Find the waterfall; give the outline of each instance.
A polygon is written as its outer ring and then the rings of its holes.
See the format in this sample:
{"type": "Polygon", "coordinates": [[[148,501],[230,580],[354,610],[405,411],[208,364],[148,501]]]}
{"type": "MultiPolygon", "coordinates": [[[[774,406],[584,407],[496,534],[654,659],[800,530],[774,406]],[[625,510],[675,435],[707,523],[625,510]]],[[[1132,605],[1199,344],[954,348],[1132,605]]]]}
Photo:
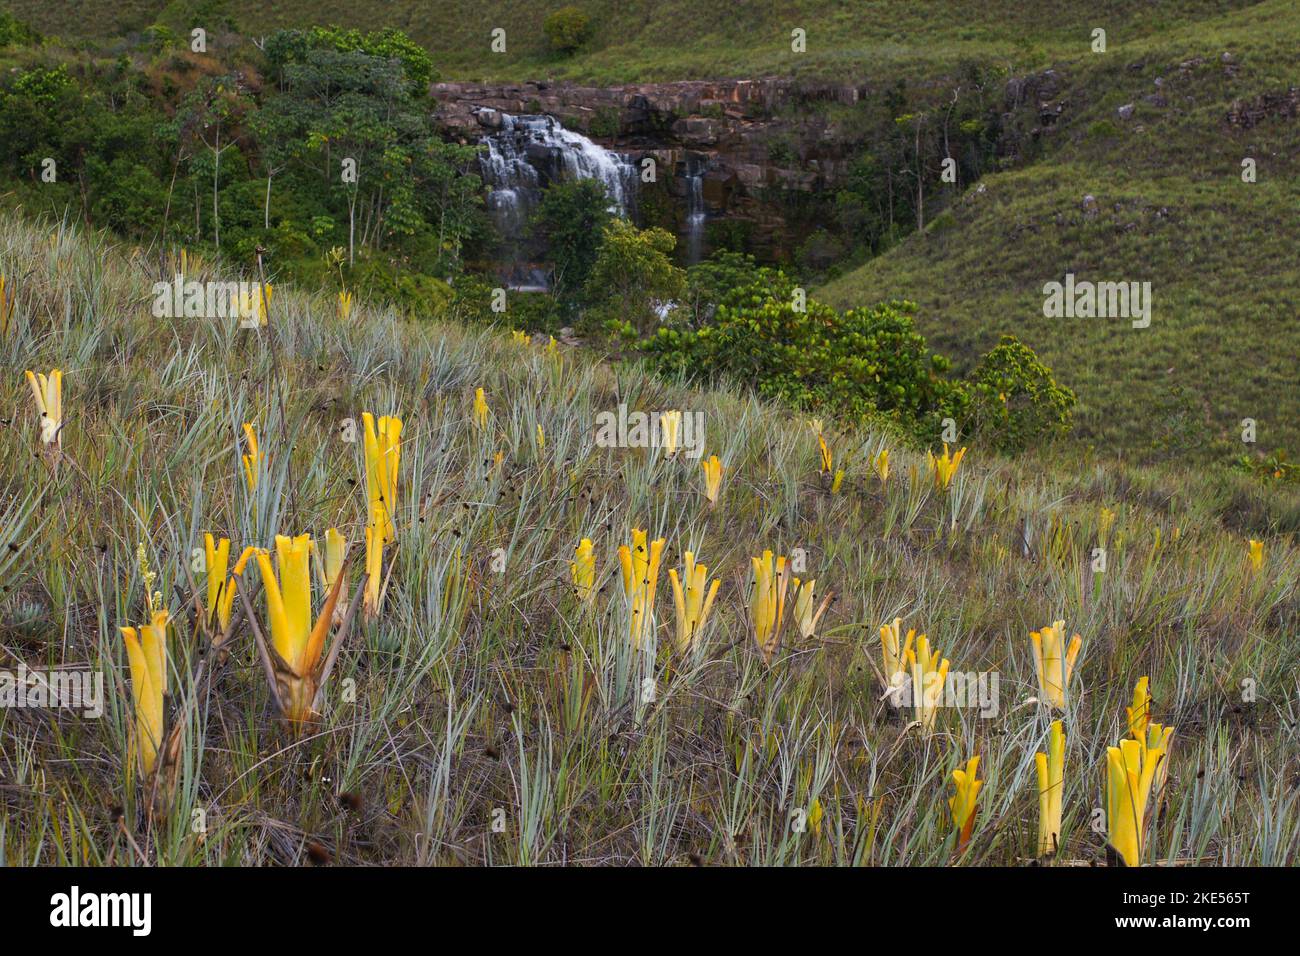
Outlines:
{"type": "Polygon", "coordinates": [[[529,213],[540,200],[543,189],[551,183],[576,179],[594,179],[601,182],[610,200],[610,211],[621,216],[629,215],[635,202],[637,179],[635,167],[627,157],[603,148],[585,136],[564,128],[555,118],[548,115],[518,115],[500,114],[501,127],[480,140],[488,148],[480,156],[480,170],[485,183],[491,188],[486,201],[489,212],[501,234],[512,241],[525,238],[529,213]]]}
{"type": "Polygon", "coordinates": [[[707,159],[688,154],[685,163],[685,178],[687,191],[686,244],[686,264],[695,264],[702,259],[704,231],[707,216],[703,194],[703,176],[707,166],[707,159]]]}

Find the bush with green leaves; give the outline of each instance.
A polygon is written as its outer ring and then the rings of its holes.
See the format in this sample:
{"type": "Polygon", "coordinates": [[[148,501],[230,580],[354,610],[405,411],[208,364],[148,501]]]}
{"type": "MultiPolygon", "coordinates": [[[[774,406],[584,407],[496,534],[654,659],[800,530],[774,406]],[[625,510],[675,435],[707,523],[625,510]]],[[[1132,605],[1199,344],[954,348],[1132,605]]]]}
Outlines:
{"type": "Polygon", "coordinates": [[[15,45],[23,46],[37,44],[41,39],[39,34],[7,12],[0,10],[0,47],[15,45]]]}
{"type": "Polygon", "coordinates": [[[677,240],[672,233],[660,228],[640,229],[624,219],[614,219],[605,228],[598,255],[586,282],[585,297],[596,320],[630,325],[638,334],[645,334],[658,320],[660,310],[669,303],[679,300],[686,287],[685,272],[672,263],[671,256],[677,240]]]}
{"type": "Polygon", "coordinates": [[[963,383],[946,378],[948,359],[931,351],[912,323],[913,304],[899,301],[840,313],[815,299],[801,303],[792,279],[770,269],[757,283],[725,293],[707,324],[699,328],[665,327],[641,344],[659,371],[705,378],[724,377],[801,408],[861,420],[886,412],[920,440],[930,440],[939,433],[944,416],[962,420],[968,400],[963,383]]]}
{"type": "Polygon", "coordinates": [[[546,189],[532,216],[531,227],[535,239],[545,247],[553,268],[552,289],[559,300],[569,309],[575,308],[600,251],[605,228],[612,218],[609,208],[610,202],[601,183],[592,179],[580,179],[555,184],[546,189]]]}
{"type": "Polygon", "coordinates": [[[931,349],[913,323],[914,304],[895,301],[839,313],[825,304],[804,297],[795,280],[780,269],[758,266],[752,257],[727,252],[688,269],[686,307],[674,313],[676,321],[640,343],[652,364],[660,371],[705,379],[724,378],[804,409],[860,419],[885,415],[920,442],[930,443],[940,437],[944,418],[952,418],[964,433],[974,433],[1003,451],[1016,452],[1068,430],[1076,397],[1057,383],[1030,348],[1010,337],[986,354],[970,380],[949,377],[951,362],[931,349]]]}
{"type": "Polygon", "coordinates": [[[1051,372],[1030,348],[1011,335],[1003,335],[998,346],[985,354],[969,379],[972,427],[979,435],[1005,453],[1018,453],[1068,432],[1076,399],[1074,392],[1056,383],[1051,372]]]}
{"type": "Polygon", "coordinates": [[[551,48],[562,53],[571,53],[580,48],[590,35],[590,20],[587,14],[575,6],[565,6],[554,11],[543,20],[543,31],[551,48]]]}
{"type": "Polygon", "coordinates": [[[264,51],[270,65],[281,75],[289,66],[306,62],[309,51],[328,50],[338,53],[361,53],[367,56],[399,62],[413,97],[421,98],[427,94],[429,84],[438,77],[432,58],[427,50],[401,31],[391,28],[365,33],[355,29],[316,26],[305,30],[294,29],[278,31],[265,40],[264,51]]]}

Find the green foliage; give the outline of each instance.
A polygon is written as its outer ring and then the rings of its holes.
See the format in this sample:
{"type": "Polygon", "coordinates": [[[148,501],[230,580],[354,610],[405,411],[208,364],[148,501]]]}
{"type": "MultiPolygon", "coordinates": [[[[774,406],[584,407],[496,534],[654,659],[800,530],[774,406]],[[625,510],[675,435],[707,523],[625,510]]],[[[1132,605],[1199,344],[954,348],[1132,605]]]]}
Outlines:
{"type": "Polygon", "coordinates": [[[311,50],[331,50],[337,53],[359,53],[369,57],[399,62],[413,97],[423,97],[429,84],[438,77],[432,58],[425,49],[402,32],[392,28],[364,33],[358,30],[316,26],[306,30],[281,30],[269,37],[265,44],[265,52],[270,65],[282,75],[293,64],[305,63],[311,50]]]}
{"type": "MultiPolygon", "coordinates": [[[[754,283],[725,292],[708,322],[700,328],[664,327],[641,344],[659,371],[708,378],[722,376],[800,408],[863,420],[878,412],[891,414],[919,439],[929,440],[939,433],[942,417],[963,418],[968,398],[962,383],[944,378],[948,360],[930,351],[923,337],[914,330],[910,303],[891,303],[842,313],[810,299],[800,309],[794,281],[775,270],[763,270],[754,283]]],[[[731,260],[722,269],[744,269],[743,261],[731,260]]]]}
{"type": "Polygon", "coordinates": [[[13,46],[27,46],[39,43],[41,38],[37,32],[5,11],[0,10],[0,47],[13,46]]]}
{"type": "Polygon", "coordinates": [[[149,47],[155,54],[174,47],[178,44],[178,38],[174,31],[163,24],[154,24],[147,27],[144,32],[149,47]]]}
{"type": "Polygon", "coordinates": [[[1071,424],[1072,411],[1077,401],[1073,391],[1056,383],[1050,370],[1038,358],[1032,350],[1012,336],[1003,335],[999,345],[986,353],[970,378],[971,413],[974,428],[978,434],[1000,450],[1009,453],[1018,453],[1067,433],[1071,424]]]}
{"type": "MultiPolygon", "coordinates": [[[[0,172],[27,207],[61,214],[70,204],[86,220],[132,239],[218,252],[245,268],[260,247],[275,275],[315,280],[324,251],[340,244],[378,297],[414,314],[430,314],[448,297],[445,282],[486,242],[490,227],[483,213],[475,148],[447,142],[437,132],[427,109],[426,90],[434,71],[428,53],[397,30],[362,31],[315,28],[273,33],[264,50],[272,82],[262,82],[244,59],[248,52],[214,48],[210,70],[188,73],[179,57],[152,78],[128,55],[114,61],[38,62],[0,75],[0,172]],[[39,182],[45,158],[56,161],[57,182],[39,182]],[[357,181],[343,182],[341,162],[356,160],[357,181]]],[[[219,6],[177,4],[167,18],[180,30],[195,15],[210,29],[220,25],[219,6]]],[[[147,30],[147,48],[158,52],[178,36],[162,22],[147,30]]]]}
{"type": "Polygon", "coordinates": [[[608,198],[601,184],[594,180],[574,180],[553,185],[544,192],[542,199],[534,212],[531,225],[534,236],[546,246],[553,268],[552,288],[556,296],[569,308],[575,307],[598,257],[606,225],[611,221],[608,198]]]}
{"type": "Polygon", "coordinates": [[[422,273],[405,271],[377,257],[368,257],[352,270],[352,281],[358,293],[371,301],[385,302],[414,319],[427,319],[443,315],[454,297],[452,287],[441,279],[422,273]]]}
{"type": "Polygon", "coordinates": [[[590,35],[590,20],[586,13],[574,6],[564,6],[550,13],[543,22],[543,31],[549,45],[552,49],[562,53],[571,53],[579,49],[590,35]]]}
{"type": "Polygon", "coordinates": [[[800,312],[802,289],[783,270],[759,266],[751,256],[725,252],[688,269],[685,307],[674,313],[675,322],[642,342],[642,347],[660,371],[710,378],[720,375],[800,407],[863,419],[876,412],[890,415],[918,440],[929,442],[940,434],[942,418],[949,417],[1001,450],[1014,453],[1068,431],[1076,396],[1053,380],[1051,373],[1028,347],[1009,336],[985,356],[969,381],[949,377],[950,360],[932,351],[914,327],[912,303],[894,302],[841,312],[809,298],[800,312]]]}
{"type": "Polygon", "coordinates": [[[763,288],[766,293],[778,298],[787,297],[795,285],[785,273],[775,268],[759,266],[752,255],[738,252],[723,251],[687,269],[687,287],[685,301],[687,318],[692,325],[699,325],[711,319],[718,305],[727,302],[738,304],[752,295],[755,288],[763,288]]]}
{"type": "Polygon", "coordinates": [[[487,325],[501,320],[502,316],[492,311],[493,295],[494,286],[481,275],[473,273],[463,273],[453,278],[450,284],[451,296],[446,314],[450,318],[467,325],[487,325]]]}
{"type": "Polygon", "coordinates": [[[1262,459],[1249,455],[1241,455],[1235,463],[1236,469],[1252,476],[1267,484],[1275,483],[1286,484],[1300,484],[1300,463],[1290,462],[1284,450],[1279,449],[1262,459]]]}
{"type": "Polygon", "coordinates": [[[593,136],[600,138],[611,138],[619,134],[621,127],[621,119],[619,110],[611,107],[600,107],[596,112],[588,126],[588,132],[593,136]]]}
{"type": "Polygon", "coordinates": [[[159,14],[159,22],[187,34],[192,28],[201,27],[210,32],[220,30],[233,31],[237,29],[236,21],[230,11],[228,0],[172,0],[159,14]]]}
{"type": "Polygon", "coordinates": [[[640,334],[645,334],[658,319],[657,309],[681,297],[686,287],[685,272],[672,263],[671,256],[676,244],[676,236],[660,228],[641,230],[625,220],[615,219],[606,226],[597,257],[586,283],[585,298],[599,319],[629,324],[640,334]]]}

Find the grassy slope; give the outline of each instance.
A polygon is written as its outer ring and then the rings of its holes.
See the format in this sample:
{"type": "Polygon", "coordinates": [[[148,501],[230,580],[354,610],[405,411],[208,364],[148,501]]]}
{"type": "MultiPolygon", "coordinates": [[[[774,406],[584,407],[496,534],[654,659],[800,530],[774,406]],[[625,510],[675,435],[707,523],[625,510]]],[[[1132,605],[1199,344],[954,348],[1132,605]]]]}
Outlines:
{"type": "Polygon", "coordinates": [[[921,305],[920,325],[938,346],[970,359],[1009,331],[1030,343],[1081,396],[1081,435],[1105,448],[1149,449],[1183,414],[1190,414],[1217,444],[1215,454],[1240,454],[1240,419],[1257,419],[1261,448],[1300,448],[1300,407],[1295,359],[1300,352],[1300,272],[1295,253],[1300,244],[1300,122],[1275,116],[1248,130],[1230,127],[1225,118],[1233,101],[1285,92],[1300,73],[1300,49],[1290,40],[1300,28],[1300,12],[1289,3],[1269,3],[1160,38],[1113,45],[1111,53],[1058,64],[1065,81],[1066,118],[1048,141],[1044,156],[1032,166],[985,178],[983,193],[970,192],[932,229],[818,291],[838,306],[904,294],[921,305]],[[1044,318],[1042,285],[1071,271],[1083,280],[1152,280],[1155,311],[1150,329],[1134,330],[1123,320],[1044,318]],[[1241,159],[1256,158],[1259,182],[1241,182],[1241,159]],[[1118,105],[1136,102],[1138,111],[1129,123],[1117,119],[1118,105]],[[1185,409],[1169,397],[1175,382],[1191,396],[1185,409]],[[1166,107],[1145,103],[1159,77],[1166,107]],[[1099,213],[1091,219],[1082,208],[1085,194],[1095,196],[1099,213]],[[1205,62],[1184,71],[1179,65],[1197,56],[1205,62]]]}
{"type": "MultiPolygon", "coordinates": [[[[280,0],[273,4],[231,0],[226,4],[241,29],[255,31],[315,23],[335,23],[366,28],[387,25],[403,28],[431,49],[449,77],[515,79],[552,75],[604,82],[814,72],[838,76],[870,77],[877,72],[911,71],[964,58],[1000,58],[1027,69],[1086,44],[1092,27],[1106,27],[1115,43],[1169,30],[1177,22],[1247,5],[1245,0],[1114,0],[1108,2],[999,0],[835,2],[831,0],[658,0],[649,4],[620,0],[550,0],[528,4],[505,0],[393,0],[383,3],[358,3],[353,0],[280,0]],[[541,25],[548,11],[573,4],[590,14],[594,34],[582,55],[566,59],[548,53],[541,25]],[[808,50],[804,55],[790,52],[790,31],[797,26],[807,30],[808,50]],[[502,54],[489,53],[490,32],[499,26],[507,31],[507,51],[502,54]]],[[[5,0],[6,7],[46,32],[73,35],[122,28],[142,29],[169,6],[162,0],[5,0]]]]}
{"type": "Polygon", "coordinates": [[[968,863],[1012,863],[1033,853],[1036,814],[1032,754],[1047,726],[1039,708],[1017,706],[1035,690],[1026,631],[1062,616],[1085,638],[1069,714],[1063,856],[1096,859],[1102,851],[1087,822],[1102,790],[1102,749],[1120,736],[1133,681],[1150,674],[1158,719],[1176,725],[1168,799],[1151,843],[1154,858],[1295,865],[1300,813],[1291,785],[1300,751],[1292,704],[1300,611],[1300,499],[1234,478],[1031,458],[1005,463],[972,448],[949,496],[930,492],[918,456],[895,447],[891,481],[882,489],[864,465],[880,438],[827,429],[849,479],[838,497],[820,490],[814,439],[802,421],[730,394],[694,394],[563,350],[558,359],[494,333],[411,325],[363,303],[345,327],[329,301],[276,287],[270,339],[210,321],[151,319],[147,306],[154,262],[5,215],[0,222],[0,272],[18,277],[17,328],[0,349],[0,401],[14,426],[0,430],[0,486],[19,498],[41,488],[40,514],[23,519],[15,502],[0,519],[1,667],[86,663],[105,672],[111,705],[103,720],[0,707],[0,863],[122,863],[137,859],[107,808],[120,803],[146,859],[169,863],[304,862],[310,842],[341,862],[585,862],[944,863],[953,845],[946,807],[950,770],[976,752],[986,784],[968,863]],[[173,710],[187,696],[199,638],[189,630],[190,556],[207,529],[265,547],[275,534],[342,528],[357,548],[364,512],[357,447],[340,441],[337,423],[366,409],[404,416],[396,560],[382,618],[354,634],[338,663],[320,732],[294,743],[277,729],[247,628],[236,630],[229,659],[184,736],[182,785],[167,826],[145,827],[125,763],[124,656],[117,625],[140,622],[145,604],[135,554],[143,546],[178,626],[171,642],[173,710]],[[668,537],[667,568],[692,548],[724,582],[697,660],[667,664],[672,610],[666,573],[659,586],[655,705],[646,706],[629,652],[614,553],[634,525],[668,537]],[[937,737],[916,740],[879,700],[877,623],[898,614],[927,633],[958,670],[1000,672],[1000,715],[945,709],[937,737]],[[809,550],[808,575],[839,596],[814,639],[786,648],[769,671],[758,662],[744,612],[750,556],[764,548],[809,550]],[[593,445],[594,414],[621,401],[644,411],[672,407],[704,412],[708,447],[728,463],[718,509],[705,507],[697,464],[593,445]],[[65,368],[64,462],[55,474],[36,452],[37,422],[21,371],[65,368]],[[568,592],[566,562],[580,536],[594,538],[603,590],[587,610],[568,592]],[[241,478],[238,424],[258,421],[270,468],[252,496],[241,478]],[[1087,569],[1101,506],[1117,511],[1106,574],[1094,579],[1087,569]],[[1246,570],[1244,538],[1280,521],[1293,535],[1267,536],[1268,562],[1259,576],[1246,570]],[[820,835],[793,833],[789,814],[817,800],[825,812],[820,835]],[[471,427],[472,390],[482,384],[494,413],[486,435],[471,427]],[[1259,703],[1242,706],[1237,688],[1246,676],[1258,681],[1259,703]],[[193,809],[204,809],[209,829],[202,843],[190,831],[193,809]],[[503,450],[506,467],[485,478],[484,461],[503,450]],[[488,830],[496,807],[505,809],[505,832],[488,830]],[[492,570],[494,548],[507,551],[507,572],[492,570]],[[284,428],[272,410],[278,392],[287,400],[284,428]],[[341,699],[343,680],[356,681],[356,703],[341,699]]]}

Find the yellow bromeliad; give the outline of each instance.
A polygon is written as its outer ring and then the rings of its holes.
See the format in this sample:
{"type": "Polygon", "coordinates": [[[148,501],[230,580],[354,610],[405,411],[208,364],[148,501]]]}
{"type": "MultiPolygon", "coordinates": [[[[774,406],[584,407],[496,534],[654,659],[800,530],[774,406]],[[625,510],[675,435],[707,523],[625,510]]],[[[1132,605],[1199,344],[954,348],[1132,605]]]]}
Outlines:
{"type": "Polygon", "coordinates": [[[367,618],[372,619],[378,614],[382,595],[381,591],[383,580],[383,534],[381,524],[373,519],[366,527],[364,532],[365,546],[365,582],[363,594],[363,607],[367,618]]]}
{"type": "Polygon", "coordinates": [[[544,430],[542,424],[536,424],[536,442],[538,451],[544,451],[546,442],[544,430]]]}
{"type": "Polygon", "coordinates": [[[937,490],[947,490],[951,483],[967,450],[964,446],[955,455],[951,455],[948,445],[945,441],[943,456],[936,456],[927,449],[927,467],[937,490]]]}
{"type": "Polygon", "coordinates": [[[483,430],[487,428],[489,417],[489,407],[485,399],[485,393],[482,387],[476,388],[473,409],[474,423],[478,429],[483,430]]]}
{"type": "Polygon", "coordinates": [[[898,707],[900,701],[898,692],[907,676],[907,655],[911,652],[916,634],[915,629],[909,629],[904,643],[901,637],[901,618],[895,618],[892,624],[882,624],[879,629],[882,647],[883,674],[887,691],[894,691],[890,695],[891,703],[898,707]]]}
{"type": "Polygon", "coordinates": [[[832,600],[833,592],[828,592],[814,612],[815,600],[815,579],[804,581],[793,577],[794,599],[793,612],[795,621],[803,640],[810,640],[815,634],[818,623],[832,600]]]}
{"type": "Polygon", "coordinates": [[[708,583],[708,569],[705,565],[697,563],[692,552],[686,551],[684,565],[685,588],[674,569],[668,571],[673,590],[676,613],[676,650],[683,654],[688,653],[697,640],[708,618],[715,597],[721,583],[718,578],[708,583]]]}
{"type": "Polygon", "coordinates": [[[320,615],[313,625],[311,598],[310,560],[313,549],[310,535],[304,534],[292,538],[282,535],[275,537],[276,567],[273,571],[270,553],[261,549],[256,555],[265,591],[267,614],[271,636],[271,660],[275,678],[276,698],[282,712],[296,730],[314,715],[314,699],[323,676],[322,667],[327,640],[337,602],[344,583],[340,575],[330,591],[320,615]]]}
{"type": "Polygon", "coordinates": [[[1264,546],[1262,540],[1250,539],[1248,543],[1248,560],[1252,572],[1257,573],[1262,570],[1264,562],[1264,546]]]}
{"type": "Polygon", "coordinates": [[[367,412],[362,415],[364,430],[364,455],[368,516],[371,522],[378,525],[382,534],[382,544],[392,540],[395,533],[392,517],[396,509],[401,449],[400,445],[402,426],[402,420],[395,416],[382,416],[377,422],[371,413],[367,412]]]}
{"type": "Polygon", "coordinates": [[[158,753],[163,741],[164,717],[163,700],[167,690],[166,628],[168,621],[168,612],[164,609],[152,611],[150,623],[139,628],[119,627],[126,644],[130,673],[134,723],[130,746],[142,772],[146,777],[154,771],[158,753]]]}
{"type": "Polygon", "coordinates": [[[1152,751],[1159,751],[1162,755],[1157,767],[1152,789],[1152,801],[1151,814],[1153,825],[1158,816],[1161,801],[1167,781],[1170,750],[1174,728],[1156,723],[1149,723],[1145,738],[1137,738],[1144,746],[1144,757],[1152,751]]]}
{"type": "Polygon", "coordinates": [[[682,420],[682,413],[679,409],[661,412],[659,418],[660,442],[666,458],[671,458],[676,454],[680,446],[680,435],[682,420]]]}
{"type": "Polygon", "coordinates": [[[1146,813],[1153,785],[1165,756],[1163,749],[1146,747],[1144,740],[1127,738],[1120,741],[1118,746],[1107,748],[1106,818],[1109,844],[1128,867],[1140,865],[1145,847],[1146,813]]]}
{"type": "Polygon", "coordinates": [[[643,638],[652,632],[654,608],[654,601],[663,549],[666,542],[663,537],[649,543],[646,531],[634,528],[631,533],[632,544],[619,546],[618,552],[622,574],[623,588],[629,611],[629,634],[634,647],[639,648],[643,638]]]}
{"type": "Polygon", "coordinates": [[[246,478],[247,485],[250,492],[256,492],[262,460],[254,426],[247,422],[242,425],[248,451],[242,457],[242,462],[246,478]]]}
{"type": "Polygon", "coordinates": [[[217,541],[210,532],[205,537],[205,557],[207,601],[205,608],[206,623],[210,629],[215,623],[217,630],[213,636],[214,642],[221,642],[229,629],[239,579],[256,549],[246,546],[228,576],[227,571],[229,564],[230,542],[226,537],[217,541]]]}
{"type": "Polygon", "coordinates": [[[904,654],[904,660],[911,677],[911,694],[916,720],[923,732],[930,732],[933,728],[943,696],[950,665],[948,659],[942,659],[939,651],[931,649],[926,634],[918,637],[915,647],[907,649],[904,654]]]}
{"type": "Polygon", "coordinates": [[[7,336],[9,331],[14,311],[14,303],[16,296],[16,291],[7,285],[7,277],[0,273],[0,335],[7,336]]]}
{"type": "Polygon", "coordinates": [[[268,326],[269,309],[273,288],[272,284],[257,284],[250,290],[239,294],[239,313],[244,327],[268,326]]]}
{"type": "Polygon", "coordinates": [[[964,848],[970,840],[974,825],[978,798],[983,782],[977,778],[979,755],[970,758],[964,768],[954,769],[952,776],[956,792],[948,801],[954,824],[958,831],[958,850],[964,848]]]}
{"type": "Polygon", "coordinates": [[[576,596],[583,601],[589,600],[593,596],[595,589],[595,560],[593,544],[589,538],[582,538],[576,547],[574,559],[570,563],[570,574],[576,596]]]}
{"type": "Polygon", "coordinates": [[[512,341],[516,344],[523,346],[527,346],[531,344],[531,338],[526,332],[519,330],[512,330],[511,335],[512,341]]]}
{"type": "Polygon", "coordinates": [[[352,293],[346,290],[338,292],[338,310],[340,319],[344,321],[348,320],[352,312],[354,301],[352,293]]]}
{"type": "Polygon", "coordinates": [[[1132,706],[1126,708],[1127,726],[1128,731],[1133,737],[1138,738],[1145,736],[1150,719],[1152,702],[1152,698],[1149,691],[1149,679],[1146,675],[1136,681],[1134,692],[1132,706]]]}
{"type": "Polygon", "coordinates": [[[1080,635],[1075,634],[1066,648],[1064,621],[1058,620],[1051,625],[1030,633],[1030,637],[1041,698],[1051,706],[1062,710],[1065,706],[1065,695],[1082,642],[1080,635]]]}
{"type": "Polygon", "coordinates": [[[400,463],[401,419],[394,416],[384,416],[377,420],[367,411],[363,415],[365,472],[367,495],[367,524],[365,532],[366,556],[365,560],[366,576],[363,605],[367,618],[373,618],[378,614],[380,605],[383,552],[385,545],[395,539],[395,528],[392,517],[396,509],[400,463]]]}
{"type": "Polygon", "coordinates": [[[1098,526],[1098,542],[1100,546],[1105,547],[1109,538],[1110,532],[1116,520],[1116,512],[1103,506],[1099,511],[1098,526]]]}
{"type": "MultiPolygon", "coordinates": [[[[346,537],[336,528],[330,527],[325,533],[324,579],[327,594],[333,590],[343,571],[349,546],[346,537]]],[[[346,613],[348,604],[345,584],[334,610],[335,623],[339,622],[346,613]]]]}
{"type": "Polygon", "coordinates": [[[756,642],[764,663],[770,664],[778,648],[785,617],[784,613],[787,593],[791,578],[789,567],[785,557],[774,557],[772,550],[765,550],[761,557],[752,557],[753,577],[753,590],[750,602],[750,616],[756,642]]]}
{"type": "Polygon", "coordinates": [[[1054,720],[1050,727],[1046,754],[1040,752],[1035,754],[1039,801],[1038,856],[1043,857],[1055,854],[1059,848],[1062,814],[1062,799],[1065,762],[1065,737],[1062,721],[1054,720]]]}
{"type": "Polygon", "coordinates": [[[63,373],[58,369],[53,369],[48,376],[28,370],[25,374],[40,414],[40,428],[42,444],[57,448],[61,446],[62,420],[62,383],[63,373]]]}
{"type": "Polygon", "coordinates": [[[725,468],[716,454],[701,462],[705,483],[705,496],[711,507],[716,506],[725,468]]]}
{"type": "Polygon", "coordinates": [[[825,440],[824,435],[818,430],[817,437],[819,446],[820,462],[820,472],[823,474],[828,474],[832,472],[833,464],[833,456],[832,451],[825,440]]]}
{"type": "Polygon", "coordinates": [[[887,483],[890,471],[889,454],[888,449],[882,448],[880,452],[872,459],[872,466],[882,485],[887,483]]]}

